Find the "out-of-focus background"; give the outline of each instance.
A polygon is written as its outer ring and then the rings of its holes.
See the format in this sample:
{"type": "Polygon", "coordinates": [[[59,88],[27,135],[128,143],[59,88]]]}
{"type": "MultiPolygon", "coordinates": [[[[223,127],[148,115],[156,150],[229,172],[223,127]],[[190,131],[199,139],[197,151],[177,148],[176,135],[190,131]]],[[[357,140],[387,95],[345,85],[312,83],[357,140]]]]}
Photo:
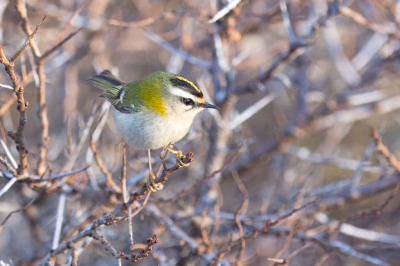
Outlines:
{"type": "MultiPolygon", "coordinates": [[[[258,0],[114,1],[104,0],[70,1],[62,0],[4,1],[0,3],[0,44],[9,59],[21,48],[27,37],[23,30],[26,20],[20,15],[25,5],[32,30],[46,16],[34,39],[41,54],[81,27],[78,33],[44,59],[44,67],[36,64],[39,55],[28,46],[15,62],[15,71],[24,85],[28,119],[23,132],[29,153],[27,175],[9,187],[13,174],[1,163],[0,194],[0,265],[41,265],[46,258],[56,258],[55,265],[73,265],[71,254],[79,257],[78,265],[210,265],[400,265],[400,197],[396,194],[400,168],[395,158],[400,158],[399,124],[400,92],[399,68],[400,2],[392,0],[329,0],[258,0]],[[165,70],[180,74],[197,84],[208,100],[218,105],[222,110],[204,111],[197,116],[190,132],[177,146],[185,153],[194,152],[194,162],[169,176],[163,189],[134,202],[133,209],[146,205],[132,220],[134,251],[130,250],[129,221],[121,221],[94,229],[109,242],[102,242],[90,236],[78,237],[81,231],[105,213],[114,212],[121,202],[122,140],[109,113],[113,112],[99,95],[101,91],[86,84],[85,79],[107,68],[126,81],[142,78],[156,71],[165,70]],[[119,252],[140,254],[140,249],[146,250],[146,238],[157,236],[158,242],[140,262],[117,261],[110,250],[110,245],[119,252]],[[77,241],[54,257],[50,251],[74,236],[77,241]],[[59,178],[51,177],[87,166],[87,170],[59,178]],[[45,114],[39,115],[41,106],[47,107],[48,125],[43,123],[45,114]],[[117,189],[105,181],[107,174],[113,179],[117,189]],[[89,142],[94,142],[97,149],[94,154],[89,142]],[[29,178],[43,179],[36,182],[28,182],[29,178]],[[316,199],[309,207],[298,209],[316,199]],[[37,75],[41,66],[45,75],[37,75]],[[105,169],[99,169],[100,158],[105,169]],[[9,213],[21,209],[7,219],[9,213]],[[48,128],[48,139],[43,127],[48,128]]],[[[0,157],[20,159],[15,143],[5,133],[18,129],[19,117],[15,96],[10,89],[0,88],[0,136],[8,148],[0,148],[0,157]]],[[[141,190],[148,177],[147,152],[127,146],[127,192],[141,190]]],[[[8,74],[1,67],[0,84],[12,85],[8,74]]],[[[160,150],[152,151],[153,166],[158,169],[160,150]]],[[[176,163],[171,155],[166,164],[170,167],[176,163]]]]}

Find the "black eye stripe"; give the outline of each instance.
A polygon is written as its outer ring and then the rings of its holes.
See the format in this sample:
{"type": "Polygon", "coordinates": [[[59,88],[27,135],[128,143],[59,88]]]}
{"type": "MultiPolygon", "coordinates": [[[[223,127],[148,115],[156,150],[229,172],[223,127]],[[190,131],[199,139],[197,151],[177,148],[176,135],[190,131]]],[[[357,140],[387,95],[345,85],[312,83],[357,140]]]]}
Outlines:
{"type": "Polygon", "coordinates": [[[195,104],[195,103],[192,99],[188,98],[181,98],[182,103],[186,105],[187,106],[194,106],[195,104]]]}

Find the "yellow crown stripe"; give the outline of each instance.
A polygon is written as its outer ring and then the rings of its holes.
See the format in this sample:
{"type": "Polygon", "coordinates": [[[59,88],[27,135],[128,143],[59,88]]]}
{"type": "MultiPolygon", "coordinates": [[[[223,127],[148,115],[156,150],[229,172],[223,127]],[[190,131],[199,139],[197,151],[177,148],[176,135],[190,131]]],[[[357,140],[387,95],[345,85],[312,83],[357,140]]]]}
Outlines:
{"type": "Polygon", "coordinates": [[[196,90],[199,92],[201,91],[196,87],[198,86],[193,85],[195,84],[185,78],[179,76],[175,77],[181,80],[188,83],[189,84],[196,90]]]}
{"type": "Polygon", "coordinates": [[[199,103],[204,103],[205,101],[205,99],[203,98],[195,97],[196,101],[199,103]]]}

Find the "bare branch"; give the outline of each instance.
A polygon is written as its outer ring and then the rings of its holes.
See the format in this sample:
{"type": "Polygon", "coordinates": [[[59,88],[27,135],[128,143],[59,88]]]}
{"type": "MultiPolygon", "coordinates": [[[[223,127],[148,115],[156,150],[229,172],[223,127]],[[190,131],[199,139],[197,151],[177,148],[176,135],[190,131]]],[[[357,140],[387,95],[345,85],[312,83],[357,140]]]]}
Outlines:
{"type": "Polygon", "coordinates": [[[83,29],[84,28],[79,28],[79,29],[71,33],[66,37],[58,43],[54,45],[40,57],[39,61],[45,60],[45,59],[58,49],[65,43],[73,37],[83,29]]]}
{"type": "Polygon", "coordinates": [[[176,48],[171,44],[155,34],[149,31],[145,30],[143,30],[143,34],[152,41],[161,46],[165,49],[174,54],[177,54],[190,63],[201,68],[206,69],[210,69],[211,65],[210,63],[197,58],[181,50],[176,48]]]}
{"type": "MultiPolygon", "coordinates": [[[[53,238],[52,245],[52,249],[54,249],[58,247],[60,240],[61,231],[64,218],[64,211],[66,199],[66,194],[62,192],[63,193],[60,193],[56,216],[56,224],[54,233],[53,238]]],[[[51,265],[55,265],[55,260],[50,263],[51,265]]]]}
{"type": "Polygon", "coordinates": [[[215,14],[212,19],[209,20],[209,23],[214,23],[221,19],[222,18],[226,15],[242,1],[240,0],[231,0],[233,1],[229,1],[227,5],[215,14]]]}
{"type": "Polygon", "coordinates": [[[39,24],[38,24],[34,30],[28,37],[24,44],[22,46],[12,58],[10,61],[10,64],[13,64],[14,62],[18,57],[31,42],[33,38],[36,34],[38,30],[43,23],[46,17],[45,15],[39,24]]]}

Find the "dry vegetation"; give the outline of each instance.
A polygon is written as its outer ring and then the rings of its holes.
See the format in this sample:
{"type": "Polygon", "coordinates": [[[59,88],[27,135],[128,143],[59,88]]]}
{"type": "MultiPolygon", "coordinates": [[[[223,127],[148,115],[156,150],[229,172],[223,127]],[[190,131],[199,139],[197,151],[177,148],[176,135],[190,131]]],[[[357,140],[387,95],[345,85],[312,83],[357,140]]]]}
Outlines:
{"type": "Polygon", "coordinates": [[[248,0],[124,1],[94,0],[83,1],[12,0],[0,2],[0,69],[0,265],[325,265],[400,265],[400,222],[399,188],[400,128],[398,115],[400,110],[399,68],[400,4],[393,0],[315,0],[248,0]],[[125,145],[110,116],[110,105],[98,96],[101,91],[85,84],[85,79],[104,69],[110,69],[124,80],[136,80],[161,69],[181,74],[197,83],[209,100],[221,107],[220,111],[205,111],[197,117],[189,134],[176,145],[186,154],[181,160],[191,165],[183,167],[170,155],[152,151],[155,178],[148,180],[147,153],[125,145]]]}

